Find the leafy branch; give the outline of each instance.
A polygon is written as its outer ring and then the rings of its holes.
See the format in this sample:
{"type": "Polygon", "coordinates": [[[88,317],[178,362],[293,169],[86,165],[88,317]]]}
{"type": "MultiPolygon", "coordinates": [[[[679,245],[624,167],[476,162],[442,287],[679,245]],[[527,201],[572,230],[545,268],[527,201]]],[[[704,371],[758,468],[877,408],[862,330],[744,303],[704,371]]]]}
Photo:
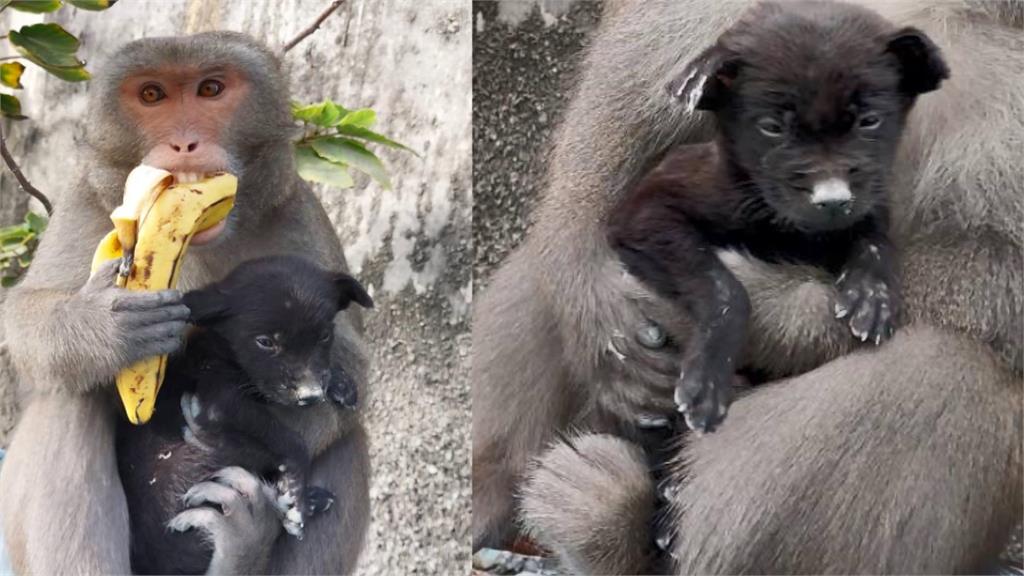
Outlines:
{"type": "Polygon", "coordinates": [[[371,129],[376,122],[376,113],[368,108],[349,110],[329,100],[316,104],[292,103],[292,116],[303,124],[304,134],[295,144],[294,155],[299,176],[307,180],[341,188],[351,188],[354,184],[350,169],[355,169],[368,175],[386,189],[390,188],[390,178],[382,162],[366,145],[374,144],[412,152],[409,148],[371,129]]]}
{"type": "Polygon", "coordinates": [[[30,264],[40,236],[46,226],[47,222],[43,217],[33,213],[28,213],[21,224],[0,228],[0,287],[8,287],[14,284],[30,264]]]}

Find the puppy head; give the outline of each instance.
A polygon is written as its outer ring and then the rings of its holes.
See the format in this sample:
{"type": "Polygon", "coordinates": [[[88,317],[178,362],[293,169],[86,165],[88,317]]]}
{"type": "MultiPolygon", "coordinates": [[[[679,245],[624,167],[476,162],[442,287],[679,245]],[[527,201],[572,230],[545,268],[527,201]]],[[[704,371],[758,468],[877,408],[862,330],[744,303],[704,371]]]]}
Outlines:
{"type": "Polygon", "coordinates": [[[847,228],[883,202],[884,185],[907,114],[917,96],[936,89],[949,72],[939,50],[923,32],[912,28],[898,29],[873,12],[849,4],[812,1],[758,4],[685,68],[669,86],[672,96],[691,108],[715,113],[730,166],[740,178],[751,181],[782,220],[807,231],[847,228]]]}
{"type": "Polygon", "coordinates": [[[354,302],[365,308],[373,307],[373,301],[356,279],[345,273],[327,271],[304,259],[294,256],[275,256],[244,262],[218,283],[185,294],[184,302],[191,309],[193,322],[198,326],[216,333],[226,342],[232,356],[249,378],[257,393],[271,402],[288,405],[304,405],[322,401],[330,376],[330,356],[334,335],[334,316],[354,302]]]}

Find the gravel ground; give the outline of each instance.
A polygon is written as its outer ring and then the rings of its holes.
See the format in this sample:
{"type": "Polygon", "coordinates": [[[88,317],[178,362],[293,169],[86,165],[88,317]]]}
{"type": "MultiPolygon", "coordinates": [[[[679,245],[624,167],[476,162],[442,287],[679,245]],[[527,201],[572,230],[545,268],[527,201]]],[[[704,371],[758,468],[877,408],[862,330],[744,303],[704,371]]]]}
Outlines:
{"type": "Polygon", "coordinates": [[[490,274],[523,237],[529,223],[529,214],[543,186],[551,132],[558,124],[572,88],[575,68],[582,48],[600,18],[600,2],[575,2],[557,17],[543,12],[537,4],[521,21],[512,24],[502,13],[502,4],[495,2],[474,2],[473,69],[473,193],[474,287],[478,290],[485,285],[490,274]]]}

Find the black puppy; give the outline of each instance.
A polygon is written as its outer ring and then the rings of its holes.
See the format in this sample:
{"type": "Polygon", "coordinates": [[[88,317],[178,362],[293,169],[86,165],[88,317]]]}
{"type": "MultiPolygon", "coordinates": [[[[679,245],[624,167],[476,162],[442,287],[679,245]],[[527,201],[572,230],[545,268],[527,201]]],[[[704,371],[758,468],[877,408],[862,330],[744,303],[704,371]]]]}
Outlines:
{"type": "Polygon", "coordinates": [[[245,262],[219,282],[183,296],[197,328],[190,334],[184,353],[171,358],[152,422],[140,428],[122,420],[116,437],[119,471],[126,494],[131,524],[131,562],[134,573],[204,573],[212,555],[197,533],[168,530],[170,520],[190,504],[184,491],[227,466],[239,466],[276,483],[284,526],[288,532],[301,538],[304,518],[329,508],[334,494],[322,488],[305,486],[312,460],[299,435],[270,410],[271,405],[299,407],[327,399],[347,407],[355,403],[355,385],[344,371],[330,365],[335,315],[353,302],[372,308],[372,299],[358,282],[348,274],[328,272],[299,257],[277,256],[245,262]],[[200,438],[191,432],[197,428],[203,431],[200,438]]]}
{"type": "Polygon", "coordinates": [[[627,194],[608,218],[610,243],[628,270],[662,296],[676,301],[695,325],[688,341],[674,399],[691,429],[710,431],[724,418],[736,364],[742,352],[751,304],[743,287],[717,257],[716,249],[738,248],[764,260],[809,263],[836,273],[840,300],[836,305],[836,318],[847,318],[854,337],[878,344],[892,335],[899,305],[892,250],[888,237],[887,177],[906,117],[918,95],[936,89],[949,73],[937,47],[921,32],[912,28],[897,29],[872,11],[843,3],[821,2],[762,3],[754,7],[668,85],[673,97],[692,107],[714,113],[719,133],[714,143],[677,146],[627,194]]]}

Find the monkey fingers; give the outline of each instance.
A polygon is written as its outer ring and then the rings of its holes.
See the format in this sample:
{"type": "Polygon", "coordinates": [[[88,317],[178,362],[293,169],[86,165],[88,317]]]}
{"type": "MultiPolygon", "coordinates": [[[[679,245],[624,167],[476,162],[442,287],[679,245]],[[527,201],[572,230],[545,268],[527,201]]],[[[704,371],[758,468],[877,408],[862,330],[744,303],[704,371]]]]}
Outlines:
{"type": "Polygon", "coordinates": [[[116,312],[143,312],[182,305],[182,294],[179,290],[141,291],[130,291],[122,289],[115,289],[116,293],[112,300],[112,310],[116,312]]]}
{"type": "Polygon", "coordinates": [[[303,538],[304,528],[304,518],[303,511],[304,507],[303,482],[294,471],[294,469],[282,464],[279,468],[280,474],[276,484],[278,493],[275,503],[281,515],[281,522],[286,532],[300,540],[303,538]]]}
{"type": "Polygon", "coordinates": [[[241,506],[250,506],[248,499],[235,490],[215,481],[205,481],[191,487],[182,498],[184,505],[189,508],[195,508],[205,505],[211,504],[219,507],[222,514],[226,516],[231,514],[241,506]]]}

